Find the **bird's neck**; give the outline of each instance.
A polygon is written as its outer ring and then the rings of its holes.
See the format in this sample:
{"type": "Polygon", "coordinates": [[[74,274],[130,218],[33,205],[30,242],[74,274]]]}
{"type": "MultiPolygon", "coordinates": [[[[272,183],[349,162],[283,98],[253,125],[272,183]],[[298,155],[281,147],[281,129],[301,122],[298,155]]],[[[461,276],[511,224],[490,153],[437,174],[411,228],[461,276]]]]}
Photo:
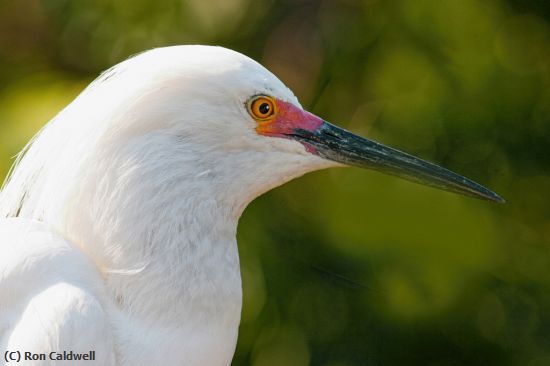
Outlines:
{"type": "Polygon", "coordinates": [[[241,310],[242,294],[238,250],[235,236],[240,211],[245,206],[240,202],[230,203],[220,200],[217,195],[218,187],[211,182],[216,179],[192,163],[160,156],[150,160],[138,160],[144,153],[136,157],[120,154],[110,154],[110,156],[122,156],[121,161],[103,159],[108,166],[87,170],[86,184],[69,200],[75,204],[68,207],[64,232],[92,258],[104,274],[109,292],[125,322],[135,324],[138,329],[127,333],[146,332],[165,332],[169,329],[178,330],[180,344],[182,335],[196,335],[198,331],[236,339],[241,310]]]}
{"type": "Polygon", "coordinates": [[[103,268],[108,290],[115,305],[115,326],[115,333],[119,343],[131,350],[141,349],[146,357],[151,357],[151,363],[175,364],[186,358],[187,365],[229,365],[236,343],[241,312],[242,294],[238,252],[235,236],[237,222],[217,201],[201,194],[180,197],[176,195],[164,201],[141,198],[141,210],[112,223],[116,228],[109,236],[113,241],[106,244],[117,253],[110,257],[110,263],[103,268]],[[157,213],[149,216],[150,222],[145,226],[141,217],[148,212],[157,213]]]}
{"type": "Polygon", "coordinates": [[[168,214],[147,227],[140,227],[136,224],[126,223],[131,226],[122,231],[120,236],[127,236],[127,243],[119,248],[116,257],[108,266],[103,268],[109,289],[121,310],[131,309],[132,314],[145,320],[159,322],[169,321],[174,326],[174,320],[179,319],[182,325],[202,319],[233,323],[239,319],[242,294],[238,250],[235,235],[237,223],[220,213],[221,209],[215,200],[204,200],[195,204],[193,210],[183,210],[166,201],[165,209],[168,214]]]}
{"type": "Polygon", "coordinates": [[[132,248],[132,243],[121,248],[120,258],[125,258],[113,264],[113,268],[105,270],[107,286],[116,307],[114,313],[120,327],[116,327],[115,332],[119,342],[132,350],[139,349],[151,359],[151,363],[175,364],[186,358],[187,365],[229,365],[235,348],[241,311],[242,294],[238,252],[235,236],[236,224],[224,214],[216,201],[197,198],[191,211],[182,210],[173,203],[165,202],[165,210],[170,214],[158,219],[150,228],[128,227],[136,236],[147,238],[146,242],[132,248]]]}

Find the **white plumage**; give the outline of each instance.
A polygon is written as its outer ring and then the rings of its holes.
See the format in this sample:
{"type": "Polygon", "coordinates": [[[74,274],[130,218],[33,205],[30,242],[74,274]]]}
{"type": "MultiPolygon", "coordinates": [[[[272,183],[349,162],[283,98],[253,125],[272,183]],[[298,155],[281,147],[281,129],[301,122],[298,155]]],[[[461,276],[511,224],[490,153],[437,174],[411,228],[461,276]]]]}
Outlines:
{"type": "Polygon", "coordinates": [[[28,146],[0,195],[0,217],[19,216],[0,225],[0,348],[40,353],[61,350],[96,351],[98,365],[150,365],[225,366],[230,364],[236,342],[241,308],[241,282],[235,233],[239,216],[249,202],[263,192],[303,173],[332,163],[306,152],[302,145],[295,141],[260,136],[254,132],[255,123],[242,106],[251,95],[265,93],[297,105],[297,99],[280,81],[259,64],[240,54],[220,47],[180,46],[153,50],[130,59],[105,72],[42,130],[28,146]]]}
{"type": "MultiPolygon", "coordinates": [[[[0,349],[48,355],[52,352],[95,352],[96,365],[138,366],[143,365],[229,366],[234,352],[240,317],[242,292],[236,236],[237,221],[247,204],[261,193],[309,171],[345,164],[374,168],[457,192],[496,201],[502,200],[496,194],[450,171],[342,130],[303,110],[292,92],[260,64],[238,53],[220,47],[180,46],[157,49],[138,55],[105,72],[55,118],[26,146],[0,196],[0,269],[0,349]]],[[[52,360],[25,361],[25,365],[50,365],[52,360]]],[[[71,361],[73,365],[89,365],[91,361],[71,361]]]]}

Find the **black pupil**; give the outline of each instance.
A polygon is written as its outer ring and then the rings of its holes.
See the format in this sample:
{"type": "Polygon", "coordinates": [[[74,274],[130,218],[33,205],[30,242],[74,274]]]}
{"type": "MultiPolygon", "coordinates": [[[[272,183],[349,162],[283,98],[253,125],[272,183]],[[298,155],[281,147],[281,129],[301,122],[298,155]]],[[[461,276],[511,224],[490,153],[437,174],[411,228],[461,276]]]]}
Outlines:
{"type": "Polygon", "coordinates": [[[267,103],[262,103],[259,107],[259,112],[263,115],[265,115],[269,113],[270,111],[270,105],[267,103]]]}

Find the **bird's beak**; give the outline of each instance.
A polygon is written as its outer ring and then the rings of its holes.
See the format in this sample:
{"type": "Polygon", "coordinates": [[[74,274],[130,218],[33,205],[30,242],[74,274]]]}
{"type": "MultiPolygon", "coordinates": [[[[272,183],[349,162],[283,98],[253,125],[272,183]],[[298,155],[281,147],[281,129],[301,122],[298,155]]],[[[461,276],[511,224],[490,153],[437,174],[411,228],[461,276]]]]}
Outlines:
{"type": "Polygon", "coordinates": [[[506,202],[499,195],[475,182],[449,170],[406,153],[352,133],[324,121],[320,127],[313,130],[308,130],[299,128],[295,129],[292,138],[310,146],[309,151],[324,158],[344,164],[377,170],[423,184],[477,198],[502,203],[506,202]]]}
{"type": "Polygon", "coordinates": [[[301,142],[309,152],[338,163],[372,169],[445,190],[477,198],[501,203],[505,202],[499,195],[471,180],[437,165],[363,137],[358,136],[346,130],[333,125],[308,112],[301,109],[289,103],[278,101],[278,116],[271,121],[261,125],[257,129],[258,133],[266,135],[290,138],[301,142]]]}

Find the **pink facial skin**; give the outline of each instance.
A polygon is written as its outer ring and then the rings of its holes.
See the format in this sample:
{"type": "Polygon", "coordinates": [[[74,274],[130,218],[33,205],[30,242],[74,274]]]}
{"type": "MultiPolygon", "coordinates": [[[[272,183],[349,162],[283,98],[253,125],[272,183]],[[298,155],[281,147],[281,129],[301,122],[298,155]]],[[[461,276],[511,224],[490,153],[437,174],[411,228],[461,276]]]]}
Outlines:
{"type": "MultiPolygon", "coordinates": [[[[287,138],[293,134],[297,128],[310,131],[318,130],[323,125],[324,121],[320,118],[290,103],[275,98],[276,112],[271,119],[263,121],[258,121],[258,125],[256,129],[257,133],[262,135],[276,137],[282,137],[287,138]]],[[[302,142],[308,152],[315,154],[316,150],[312,145],[302,142]]]]}

